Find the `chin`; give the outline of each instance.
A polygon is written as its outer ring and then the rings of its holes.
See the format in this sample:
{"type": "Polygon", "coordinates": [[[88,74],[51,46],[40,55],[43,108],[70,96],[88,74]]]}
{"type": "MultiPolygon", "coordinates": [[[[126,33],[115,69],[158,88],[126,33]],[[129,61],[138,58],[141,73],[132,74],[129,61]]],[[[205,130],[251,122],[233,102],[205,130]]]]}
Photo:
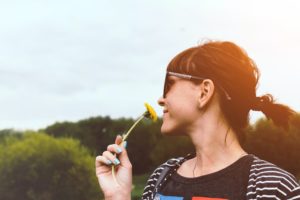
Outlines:
{"type": "Polygon", "coordinates": [[[172,131],[170,130],[171,129],[165,126],[164,127],[164,123],[161,127],[161,131],[162,135],[168,135],[172,133],[172,131]]]}
{"type": "Polygon", "coordinates": [[[163,129],[161,129],[161,134],[164,135],[169,135],[170,134],[169,131],[167,131],[163,129]]]}
{"type": "Polygon", "coordinates": [[[161,127],[161,131],[162,135],[171,136],[179,135],[183,135],[183,131],[179,131],[181,130],[174,128],[176,127],[170,127],[164,126],[164,123],[161,127]]]}

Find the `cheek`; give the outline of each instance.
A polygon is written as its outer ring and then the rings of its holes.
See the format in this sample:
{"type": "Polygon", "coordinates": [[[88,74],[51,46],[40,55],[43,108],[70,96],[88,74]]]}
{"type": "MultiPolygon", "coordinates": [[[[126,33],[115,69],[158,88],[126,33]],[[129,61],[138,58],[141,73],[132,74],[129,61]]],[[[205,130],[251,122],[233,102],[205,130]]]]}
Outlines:
{"type": "Polygon", "coordinates": [[[186,112],[191,113],[197,111],[198,104],[197,99],[194,93],[184,92],[178,95],[177,104],[178,109],[182,111],[183,113],[186,112]]]}
{"type": "Polygon", "coordinates": [[[197,111],[192,103],[184,98],[178,98],[176,102],[170,102],[169,108],[169,112],[164,115],[163,119],[163,123],[161,128],[161,132],[164,134],[174,134],[172,135],[182,134],[186,132],[189,128],[195,121],[197,118],[197,111]]]}

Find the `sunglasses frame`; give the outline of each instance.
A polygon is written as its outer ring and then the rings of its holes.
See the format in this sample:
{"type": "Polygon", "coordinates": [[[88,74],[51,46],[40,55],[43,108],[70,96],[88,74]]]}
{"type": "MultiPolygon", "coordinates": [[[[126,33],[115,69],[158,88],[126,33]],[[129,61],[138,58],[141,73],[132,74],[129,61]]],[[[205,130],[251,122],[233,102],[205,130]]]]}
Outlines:
{"type": "MultiPolygon", "coordinates": [[[[165,98],[166,94],[166,88],[167,76],[174,76],[176,77],[185,79],[190,80],[194,79],[197,80],[204,80],[208,78],[201,77],[185,74],[174,72],[167,71],[166,73],[164,85],[163,98],[165,98]]],[[[219,86],[222,91],[223,91],[225,95],[227,100],[231,100],[231,97],[230,96],[223,87],[219,86]]]]}

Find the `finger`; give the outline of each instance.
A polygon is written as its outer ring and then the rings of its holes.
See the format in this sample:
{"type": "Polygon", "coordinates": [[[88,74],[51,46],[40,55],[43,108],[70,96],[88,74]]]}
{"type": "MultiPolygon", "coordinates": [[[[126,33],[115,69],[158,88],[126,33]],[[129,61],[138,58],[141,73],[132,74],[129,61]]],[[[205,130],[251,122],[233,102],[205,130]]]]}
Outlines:
{"type": "Polygon", "coordinates": [[[115,144],[121,144],[122,140],[122,136],[121,135],[117,135],[116,139],[115,140],[115,144]]]}
{"type": "Polygon", "coordinates": [[[123,150],[121,149],[123,148],[116,144],[112,144],[108,146],[107,149],[108,151],[113,152],[117,154],[120,154],[123,150]]]}
{"type": "Polygon", "coordinates": [[[119,165],[120,164],[120,160],[114,155],[109,151],[104,151],[102,155],[107,159],[111,161],[114,165],[119,165]]]}
{"type": "Polygon", "coordinates": [[[110,160],[103,156],[97,156],[96,159],[96,166],[104,165],[108,165],[108,166],[112,164],[112,162],[110,160]]]}

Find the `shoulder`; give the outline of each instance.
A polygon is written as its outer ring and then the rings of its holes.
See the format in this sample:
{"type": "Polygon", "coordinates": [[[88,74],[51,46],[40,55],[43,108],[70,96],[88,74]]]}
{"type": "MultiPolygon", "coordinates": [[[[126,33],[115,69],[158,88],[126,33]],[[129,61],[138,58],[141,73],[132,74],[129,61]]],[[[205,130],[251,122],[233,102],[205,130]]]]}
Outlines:
{"type": "Polygon", "coordinates": [[[298,183],[294,176],[288,172],[271,163],[264,160],[258,158],[254,156],[253,162],[250,168],[250,171],[247,191],[247,195],[248,199],[266,198],[281,199],[287,199],[287,197],[294,197],[290,199],[300,199],[300,188],[298,183]]]}
{"type": "Polygon", "coordinates": [[[181,164],[181,161],[185,158],[183,157],[180,157],[176,158],[172,158],[168,160],[164,163],[162,164],[154,170],[154,171],[151,175],[148,181],[149,181],[151,177],[156,177],[160,176],[160,175],[164,169],[172,170],[172,169],[176,170],[181,164]]]}
{"type": "Polygon", "coordinates": [[[142,199],[151,199],[152,194],[153,194],[156,187],[157,187],[157,183],[159,183],[163,180],[159,180],[160,178],[164,178],[172,171],[176,171],[176,170],[181,164],[184,159],[184,157],[179,157],[177,158],[172,158],[168,160],[164,163],[157,167],[150,176],[144,189],[144,191],[142,195],[142,199]],[[165,177],[161,177],[163,173],[167,173],[163,175],[165,177]]]}

